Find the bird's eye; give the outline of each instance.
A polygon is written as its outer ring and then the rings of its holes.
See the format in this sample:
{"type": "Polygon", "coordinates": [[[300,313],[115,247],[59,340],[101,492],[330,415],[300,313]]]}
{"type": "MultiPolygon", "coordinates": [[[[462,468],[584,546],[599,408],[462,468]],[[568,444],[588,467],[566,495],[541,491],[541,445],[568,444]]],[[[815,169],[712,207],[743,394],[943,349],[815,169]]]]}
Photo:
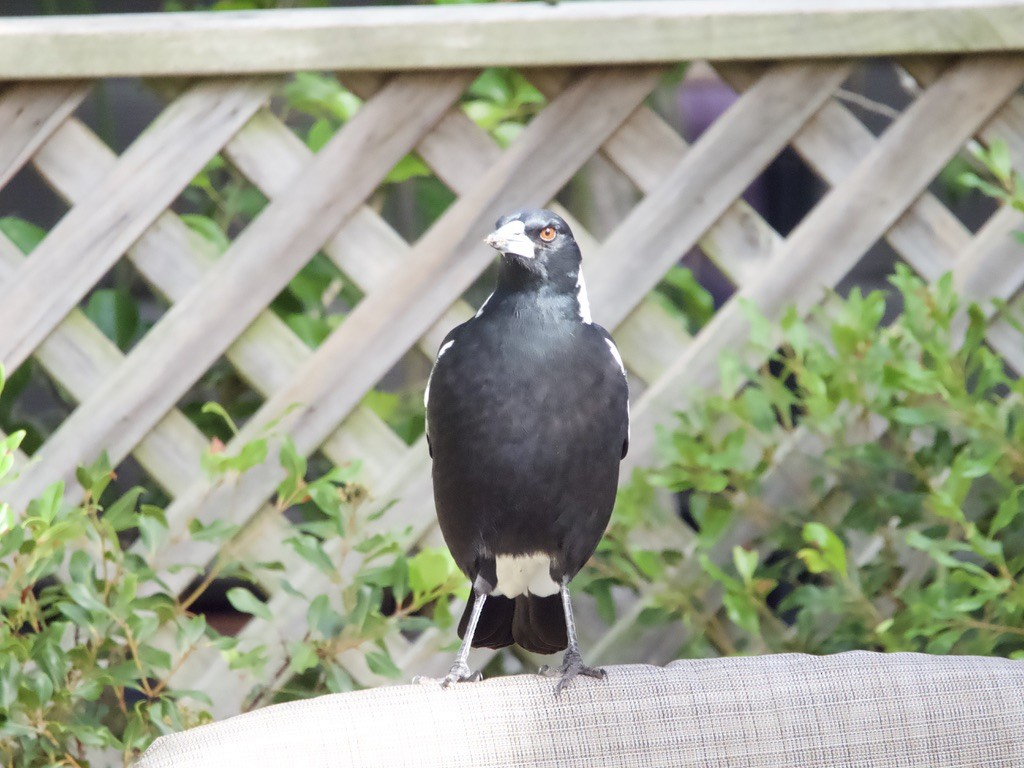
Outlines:
{"type": "Polygon", "coordinates": [[[550,242],[555,239],[556,231],[554,227],[550,226],[547,226],[541,230],[539,234],[540,239],[545,242],[550,242]]]}

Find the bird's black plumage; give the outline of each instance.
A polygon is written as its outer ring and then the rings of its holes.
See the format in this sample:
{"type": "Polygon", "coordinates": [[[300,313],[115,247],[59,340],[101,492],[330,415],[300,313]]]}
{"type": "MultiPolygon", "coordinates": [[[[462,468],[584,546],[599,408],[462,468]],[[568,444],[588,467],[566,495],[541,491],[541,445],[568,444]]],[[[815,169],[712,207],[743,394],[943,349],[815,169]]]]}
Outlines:
{"type": "Polygon", "coordinates": [[[459,627],[463,636],[475,602],[485,599],[471,644],[499,648],[514,642],[530,650],[548,654],[574,645],[574,634],[568,631],[560,592],[593,553],[607,525],[614,502],[620,461],[628,446],[628,389],[620,358],[608,332],[591,321],[582,277],[580,251],[566,222],[549,210],[526,209],[500,219],[488,242],[502,252],[496,289],[475,317],[452,330],[444,340],[429,382],[427,396],[427,435],[433,461],[434,496],[441,530],[457,564],[473,582],[475,592],[459,627]]]}

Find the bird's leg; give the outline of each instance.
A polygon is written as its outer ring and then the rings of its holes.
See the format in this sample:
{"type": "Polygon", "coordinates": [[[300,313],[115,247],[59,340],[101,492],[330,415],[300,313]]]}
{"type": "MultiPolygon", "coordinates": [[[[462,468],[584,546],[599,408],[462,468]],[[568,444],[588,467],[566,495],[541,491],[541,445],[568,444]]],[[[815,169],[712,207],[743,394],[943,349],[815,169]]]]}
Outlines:
{"type": "Polygon", "coordinates": [[[568,645],[560,670],[561,678],[557,684],[555,690],[556,697],[560,694],[564,687],[576,677],[580,675],[602,679],[606,678],[606,673],[603,669],[586,666],[583,662],[580,652],[567,584],[564,580],[560,586],[560,593],[562,601],[566,626],[568,645]]]}
{"type": "Polygon", "coordinates": [[[454,663],[449,672],[442,682],[442,687],[447,687],[453,683],[467,681],[479,681],[482,677],[480,673],[472,671],[468,665],[468,656],[472,645],[472,641],[487,595],[474,589],[474,605],[466,629],[465,633],[454,663]]]}

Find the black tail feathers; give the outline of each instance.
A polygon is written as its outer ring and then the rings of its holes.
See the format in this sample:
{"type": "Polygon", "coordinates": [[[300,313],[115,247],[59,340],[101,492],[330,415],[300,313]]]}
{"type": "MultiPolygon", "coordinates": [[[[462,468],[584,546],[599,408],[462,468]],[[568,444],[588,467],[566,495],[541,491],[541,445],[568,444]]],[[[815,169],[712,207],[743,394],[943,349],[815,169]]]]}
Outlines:
{"type": "MultiPolygon", "coordinates": [[[[513,599],[492,595],[487,597],[472,642],[473,647],[501,648],[516,643],[528,651],[544,654],[551,654],[565,649],[568,643],[564,616],[560,596],[556,594],[548,597],[521,595],[513,599]]],[[[477,596],[474,592],[459,623],[458,636],[463,638],[477,596]]]]}

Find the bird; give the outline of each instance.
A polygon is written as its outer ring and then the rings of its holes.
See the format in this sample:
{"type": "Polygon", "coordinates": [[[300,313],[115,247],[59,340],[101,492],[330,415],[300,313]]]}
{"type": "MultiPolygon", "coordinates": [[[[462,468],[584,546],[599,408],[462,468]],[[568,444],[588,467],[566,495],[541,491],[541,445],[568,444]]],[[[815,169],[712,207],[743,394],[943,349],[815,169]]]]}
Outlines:
{"type": "Polygon", "coordinates": [[[472,583],[471,596],[457,629],[462,642],[443,686],[481,678],[467,666],[470,647],[500,648],[513,644],[543,655],[565,650],[555,693],[579,675],[603,678],[605,671],[588,666],[582,661],[567,584],[593,555],[609,522],[616,495],[620,464],[629,446],[629,402],[626,369],[611,334],[591,319],[580,249],[566,220],[548,209],[523,208],[501,218],[485,242],[500,253],[495,288],[473,317],[452,329],[442,341],[425,391],[426,435],[432,466],[434,500],[440,529],[456,564],[472,583]]]}

